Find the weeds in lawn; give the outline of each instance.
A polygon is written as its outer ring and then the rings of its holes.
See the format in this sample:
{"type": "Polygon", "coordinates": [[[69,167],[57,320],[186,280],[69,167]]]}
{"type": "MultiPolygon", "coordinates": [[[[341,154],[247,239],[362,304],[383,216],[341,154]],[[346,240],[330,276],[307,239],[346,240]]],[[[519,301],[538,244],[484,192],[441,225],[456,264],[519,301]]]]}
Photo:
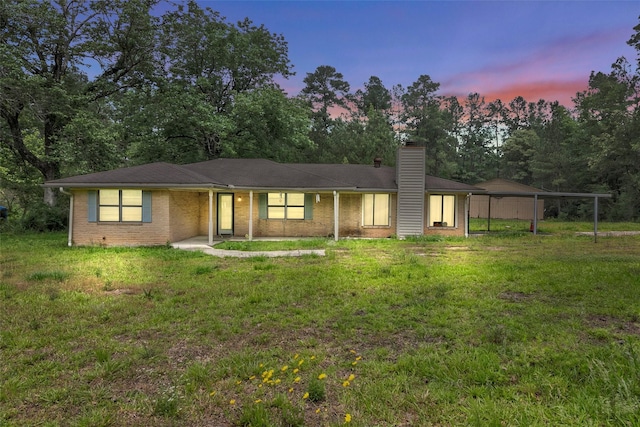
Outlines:
{"type": "MultiPolygon", "coordinates": [[[[362,357],[353,350],[349,353],[353,357],[348,373],[343,379],[338,375],[340,369],[326,365],[326,360],[322,363],[313,355],[305,356],[300,353],[291,356],[285,364],[272,365],[264,363],[252,364],[248,371],[245,365],[239,371],[246,375],[239,377],[232,375],[223,377],[214,385],[215,389],[209,392],[210,398],[220,401],[226,401],[238,419],[237,423],[242,426],[271,425],[304,426],[308,422],[313,424],[332,422],[328,409],[335,404],[338,409],[339,404],[327,400],[329,395],[334,396],[347,392],[357,378],[353,372],[362,357]],[[321,370],[321,366],[332,370],[337,375],[330,375],[321,370]],[[304,413],[308,414],[315,420],[308,420],[304,413]],[[330,395],[327,390],[328,386],[332,390],[330,395]]],[[[207,368],[201,365],[193,365],[186,371],[193,376],[194,368],[203,385],[208,377],[207,368]]],[[[349,421],[352,416],[348,414],[349,421]]]]}
{"type": "Polygon", "coordinates": [[[219,267],[216,265],[202,265],[194,268],[193,273],[195,275],[205,275],[210,274],[217,270],[219,267]]]}
{"type": "Polygon", "coordinates": [[[474,238],[347,240],[326,243],[327,257],[224,259],[167,248],[67,248],[65,234],[4,238],[0,259],[0,425],[98,425],[345,425],[586,425],[640,425],[640,235],[592,240],[567,234],[560,236],[501,236],[497,234],[474,238]]]}
{"type": "Polygon", "coordinates": [[[30,274],[27,278],[28,281],[41,282],[46,281],[59,282],[63,282],[69,278],[69,273],[62,271],[39,271],[30,274]]]}
{"type": "Polygon", "coordinates": [[[180,410],[179,406],[180,402],[180,396],[178,392],[175,387],[171,387],[165,391],[154,401],[153,412],[156,415],[169,418],[177,418],[179,414],[180,410]]]}

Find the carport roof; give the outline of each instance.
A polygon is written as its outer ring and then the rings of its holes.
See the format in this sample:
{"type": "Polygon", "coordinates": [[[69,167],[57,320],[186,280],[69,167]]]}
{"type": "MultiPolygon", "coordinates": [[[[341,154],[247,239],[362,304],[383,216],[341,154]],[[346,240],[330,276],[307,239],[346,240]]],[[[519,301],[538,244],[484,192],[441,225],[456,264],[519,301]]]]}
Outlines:
{"type": "Polygon", "coordinates": [[[523,191],[524,192],[516,191],[485,191],[478,194],[496,197],[536,197],[540,199],[551,198],[596,198],[594,197],[603,198],[610,198],[612,194],[604,193],[589,193],[567,192],[555,192],[539,191],[535,192],[523,191]]]}

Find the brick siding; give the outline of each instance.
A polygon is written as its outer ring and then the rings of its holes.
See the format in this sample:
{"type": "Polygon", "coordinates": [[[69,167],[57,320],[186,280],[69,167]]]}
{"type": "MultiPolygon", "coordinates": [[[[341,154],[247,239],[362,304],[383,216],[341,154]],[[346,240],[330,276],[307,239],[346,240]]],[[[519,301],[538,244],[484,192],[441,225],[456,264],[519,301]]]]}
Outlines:
{"type": "Polygon", "coordinates": [[[122,223],[88,222],[88,190],[82,190],[73,191],[74,203],[72,242],[75,245],[127,246],[148,245],[161,245],[171,240],[169,222],[170,200],[168,191],[153,191],[152,196],[152,223],[122,223]]]}
{"type": "MultiPolygon", "coordinates": [[[[124,223],[112,223],[88,222],[88,190],[78,190],[74,192],[74,217],[72,241],[74,245],[94,245],[115,246],[138,245],[160,245],[185,239],[199,235],[208,235],[209,201],[208,191],[180,191],[152,190],[152,222],[128,224],[124,223]]],[[[313,204],[313,218],[309,220],[268,220],[259,218],[258,192],[253,194],[253,237],[328,237],[334,235],[333,193],[320,193],[320,201],[313,204]]],[[[396,235],[397,196],[391,193],[390,203],[391,222],[389,227],[362,227],[362,193],[340,193],[339,237],[386,238],[396,235]]],[[[249,192],[235,192],[234,197],[234,237],[244,237],[249,234],[249,192]]],[[[464,235],[466,217],[464,210],[465,196],[457,197],[458,225],[453,228],[427,227],[425,218],[424,234],[457,235],[464,235]]],[[[216,204],[218,196],[214,192],[213,205],[213,230],[217,234],[216,204]]]]}

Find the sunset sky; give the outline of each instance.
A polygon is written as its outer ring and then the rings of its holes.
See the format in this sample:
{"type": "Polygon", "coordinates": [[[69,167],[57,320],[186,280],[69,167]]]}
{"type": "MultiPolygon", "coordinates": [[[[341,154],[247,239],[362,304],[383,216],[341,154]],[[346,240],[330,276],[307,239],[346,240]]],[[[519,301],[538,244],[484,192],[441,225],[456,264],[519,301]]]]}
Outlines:
{"type": "Polygon", "coordinates": [[[290,95],[297,95],[303,87],[303,78],[321,65],[334,66],[351,85],[353,91],[363,86],[370,76],[378,76],[387,88],[400,84],[407,88],[424,73],[442,85],[438,94],[463,96],[476,91],[489,101],[498,98],[508,102],[520,94],[529,102],[543,98],[549,101],[557,100],[569,107],[576,92],[586,89],[591,70],[609,72],[614,61],[622,55],[635,64],[636,52],[626,44],[639,20],[640,1],[446,1],[199,1],[202,6],[211,7],[232,23],[247,17],[257,24],[264,24],[269,31],[283,35],[289,46],[289,58],[297,75],[281,84],[290,95]]]}

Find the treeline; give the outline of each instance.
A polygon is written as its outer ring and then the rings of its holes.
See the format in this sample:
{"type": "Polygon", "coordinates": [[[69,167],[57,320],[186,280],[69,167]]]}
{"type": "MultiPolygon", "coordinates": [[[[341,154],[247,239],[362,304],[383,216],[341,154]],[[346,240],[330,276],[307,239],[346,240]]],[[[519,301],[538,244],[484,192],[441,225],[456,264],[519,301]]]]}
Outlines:
{"type": "MultiPolygon", "coordinates": [[[[498,176],[552,191],[611,192],[614,198],[601,209],[605,219],[638,220],[640,213],[640,61],[634,64],[620,57],[608,72],[592,72],[587,90],[576,94],[573,111],[555,102],[529,102],[520,96],[507,102],[486,100],[476,92],[463,99],[439,95],[439,84],[424,73],[409,87],[387,87],[374,75],[356,92],[335,68],[326,64],[307,74],[300,94],[286,94],[277,83],[294,74],[285,38],[248,19],[232,24],[219,14],[192,1],[179,4],[149,0],[72,1],[6,0],[0,6],[0,200],[29,227],[50,227],[65,223],[62,219],[41,224],[61,197],[58,192],[40,187],[44,180],[157,161],[184,163],[220,157],[267,158],[282,162],[371,163],[376,156],[392,166],[397,146],[407,140],[421,142],[427,149],[427,173],[472,184],[498,176]]],[[[590,205],[567,201],[560,209],[562,216],[579,217],[589,214],[590,205]]],[[[628,43],[640,53],[640,24],[628,43]]]]}

